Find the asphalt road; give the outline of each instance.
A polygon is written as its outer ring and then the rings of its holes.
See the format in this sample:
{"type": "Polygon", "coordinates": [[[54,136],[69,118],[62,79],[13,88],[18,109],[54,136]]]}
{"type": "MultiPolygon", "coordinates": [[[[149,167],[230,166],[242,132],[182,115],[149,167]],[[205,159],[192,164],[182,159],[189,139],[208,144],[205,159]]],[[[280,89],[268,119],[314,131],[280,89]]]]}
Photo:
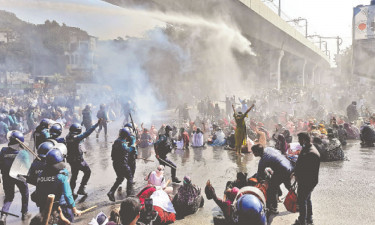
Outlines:
{"type": "MultiPolygon", "coordinates": [[[[350,141],[344,149],[348,161],[321,163],[319,183],[312,195],[314,222],[318,225],[375,224],[375,218],[373,202],[375,202],[375,159],[374,154],[375,148],[361,148],[358,141],[350,141]]],[[[177,175],[181,180],[185,174],[192,178],[192,182],[203,188],[209,178],[219,196],[223,194],[226,181],[235,179],[237,171],[247,172],[250,176],[255,173],[259,159],[248,153],[243,158],[238,158],[234,152],[218,148],[207,147],[198,149],[191,148],[187,151],[175,150],[168,157],[177,164],[177,175]]],[[[75,224],[88,224],[95,215],[101,211],[108,215],[112,208],[118,207],[121,200],[126,197],[125,190],[126,181],[123,184],[123,192],[115,195],[117,202],[113,203],[109,201],[106,194],[116,179],[110,156],[112,143],[116,139],[119,124],[109,124],[111,130],[107,141],[102,135],[97,139],[94,132],[84,143],[86,152],[84,157],[91,167],[92,173],[87,189],[89,194],[86,199],[78,198],[77,204],[78,209],[85,209],[95,205],[99,205],[95,210],[76,218],[75,224]]],[[[220,214],[220,210],[213,201],[205,199],[205,206],[195,214],[175,222],[176,225],[207,224],[213,224],[213,215],[220,214]]],[[[142,160],[137,160],[137,168],[135,176],[136,190],[140,190],[146,183],[143,179],[148,173],[156,168],[158,164],[154,156],[153,149],[140,149],[140,156],[154,160],[156,162],[146,162],[142,160]]],[[[298,215],[286,211],[282,203],[279,203],[279,215],[271,219],[270,224],[281,225],[293,223],[298,215]]],[[[17,192],[10,212],[20,215],[20,194],[17,192]]],[[[23,222],[18,218],[8,217],[7,224],[12,225],[28,224],[28,221],[23,222]]],[[[29,211],[34,215],[39,211],[30,199],[29,211]]],[[[170,179],[170,169],[166,168],[165,176],[170,179]]],[[[0,192],[1,200],[5,197],[2,188],[0,192]]],[[[30,185],[31,193],[35,188],[30,185]]],[[[83,177],[79,174],[78,181],[83,177]]],[[[287,193],[284,188],[283,194],[287,193]]]]}

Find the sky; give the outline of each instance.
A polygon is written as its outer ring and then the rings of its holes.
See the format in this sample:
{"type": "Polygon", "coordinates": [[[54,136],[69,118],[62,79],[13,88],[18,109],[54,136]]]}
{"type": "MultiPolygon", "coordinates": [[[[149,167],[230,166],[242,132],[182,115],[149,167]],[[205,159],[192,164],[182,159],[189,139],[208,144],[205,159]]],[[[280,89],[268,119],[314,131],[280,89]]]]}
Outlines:
{"type": "MultiPolygon", "coordinates": [[[[20,18],[26,21],[39,24],[48,19],[55,20],[60,23],[64,23],[69,26],[76,26],[88,31],[90,35],[96,36],[102,39],[112,39],[117,37],[136,36],[142,36],[144,32],[156,26],[163,26],[164,23],[155,19],[140,14],[133,10],[125,10],[121,8],[99,0],[0,0],[0,9],[9,11],[14,13],[20,18]]],[[[370,5],[370,0],[280,0],[283,14],[282,18],[286,20],[302,17],[308,20],[308,35],[316,34],[329,37],[334,36],[339,36],[343,38],[342,49],[351,45],[351,34],[353,7],[361,4],[366,5],[370,5]]],[[[276,9],[279,3],[279,0],[261,0],[271,8],[276,9]]],[[[335,40],[327,40],[330,51],[336,53],[336,44],[335,40]]],[[[301,32],[304,32],[304,28],[300,27],[301,32]]],[[[299,24],[303,26],[304,22],[299,24]]]]}

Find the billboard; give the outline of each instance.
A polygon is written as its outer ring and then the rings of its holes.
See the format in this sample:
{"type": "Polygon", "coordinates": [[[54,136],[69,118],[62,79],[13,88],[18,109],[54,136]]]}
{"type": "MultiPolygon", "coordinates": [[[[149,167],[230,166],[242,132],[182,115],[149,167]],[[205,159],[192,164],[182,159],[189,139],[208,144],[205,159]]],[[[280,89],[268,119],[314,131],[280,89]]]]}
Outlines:
{"type": "Polygon", "coordinates": [[[353,74],[357,75],[370,78],[375,79],[375,68],[374,64],[375,54],[375,5],[371,5],[367,6],[358,6],[354,8],[353,13],[353,74]]]}
{"type": "Polygon", "coordinates": [[[354,27],[353,25],[354,31],[353,29],[354,40],[372,39],[375,38],[375,5],[370,5],[368,6],[358,6],[354,8],[354,27]]]}

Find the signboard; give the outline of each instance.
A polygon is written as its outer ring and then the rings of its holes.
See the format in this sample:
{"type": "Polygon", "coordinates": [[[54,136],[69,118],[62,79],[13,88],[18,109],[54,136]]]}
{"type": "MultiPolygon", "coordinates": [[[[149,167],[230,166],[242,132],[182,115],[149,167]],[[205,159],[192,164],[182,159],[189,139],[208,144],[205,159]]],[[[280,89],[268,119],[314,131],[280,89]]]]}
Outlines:
{"type": "Polygon", "coordinates": [[[353,74],[359,75],[361,77],[367,77],[375,80],[375,69],[374,65],[375,51],[375,5],[369,5],[367,6],[358,6],[354,8],[353,15],[353,74]]]}
{"type": "Polygon", "coordinates": [[[368,6],[358,6],[354,8],[354,12],[353,15],[354,16],[353,23],[353,30],[354,40],[358,40],[369,39],[375,38],[375,5],[370,5],[368,6]]]}

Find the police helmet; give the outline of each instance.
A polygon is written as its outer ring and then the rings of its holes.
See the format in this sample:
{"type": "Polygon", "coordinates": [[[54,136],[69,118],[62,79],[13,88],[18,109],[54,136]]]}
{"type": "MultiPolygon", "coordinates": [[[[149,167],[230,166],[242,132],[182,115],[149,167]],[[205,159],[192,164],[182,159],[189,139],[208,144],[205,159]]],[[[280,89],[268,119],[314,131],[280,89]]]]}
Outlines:
{"type": "Polygon", "coordinates": [[[77,123],[73,123],[70,127],[69,129],[70,133],[75,134],[80,134],[82,131],[82,127],[81,125],[77,123]]]}
{"type": "Polygon", "coordinates": [[[24,136],[22,132],[18,131],[10,131],[7,136],[8,136],[9,141],[9,145],[19,144],[19,142],[15,139],[17,139],[22,142],[24,142],[24,136]]]}
{"type": "Polygon", "coordinates": [[[40,126],[44,128],[48,128],[50,120],[49,122],[49,119],[45,118],[41,120],[40,125],[40,126]]]}
{"type": "Polygon", "coordinates": [[[60,136],[62,132],[62,128],[61,124],[57,123],[55,124],[53,124],[50,129],[50,133],[52,136],[56,136],[56,137],[60,136]]]}
{"type": "Polygon", "coordinates": [[[251,221],[251,224],[258,225],[266,225],[267,223],[266,214],[264,210],[263,205],[259,199],[254,195],[249,194],[245,194],[238,199],[235,206],[235,211],[234,213],[237,224],[249,224],[249,221],[251,221]]]}
{"type": "Polygon", "coordinates": [[[53,149],[49,151],[46,155],[46,161],[47,165],[53,165],[61,162],[65,159],[64,158],[61,152],[57,149],[53,149]]]}
{"type": "Polygon", "coordinates": [[[10,115],[15,114],[15,110],[14,109],[10,109],[9,112],[10,115]]]}
{"type": "Polygon", "coordinates": [[[133,127],[131,123],[127,123],[123,126],[126,127],[133,128],[133,127]]]}
{"type": "Polygon", "coordinates": [[[119,137],[121,138],[125,138],[131,136],[131,132],[129,128],[125,127],[127,128],[123,128],[119,130],[119,137]]]}
{"type": "Polygon", "coordinates": [[[168,124],[165,128],[165,131],[168,132],[173,130],[171,126],[169,125],[168,124]]]}
{"type": "Polygon", "coordinates": [[[37,152],[39,156],[44,158],[48,152],[52,149],[53,149],[54,145],[52,142],[46,141],[48,142],[44,142],[39,145],[37,152]]]}
{"type": "Polygon", "coordinates": [[[57,145],[56,143],[53,149],[56,149],[60,151],[64,158],[67,154],[67,148],[65,144],[61,143],[57,143],[57,145]]]}

